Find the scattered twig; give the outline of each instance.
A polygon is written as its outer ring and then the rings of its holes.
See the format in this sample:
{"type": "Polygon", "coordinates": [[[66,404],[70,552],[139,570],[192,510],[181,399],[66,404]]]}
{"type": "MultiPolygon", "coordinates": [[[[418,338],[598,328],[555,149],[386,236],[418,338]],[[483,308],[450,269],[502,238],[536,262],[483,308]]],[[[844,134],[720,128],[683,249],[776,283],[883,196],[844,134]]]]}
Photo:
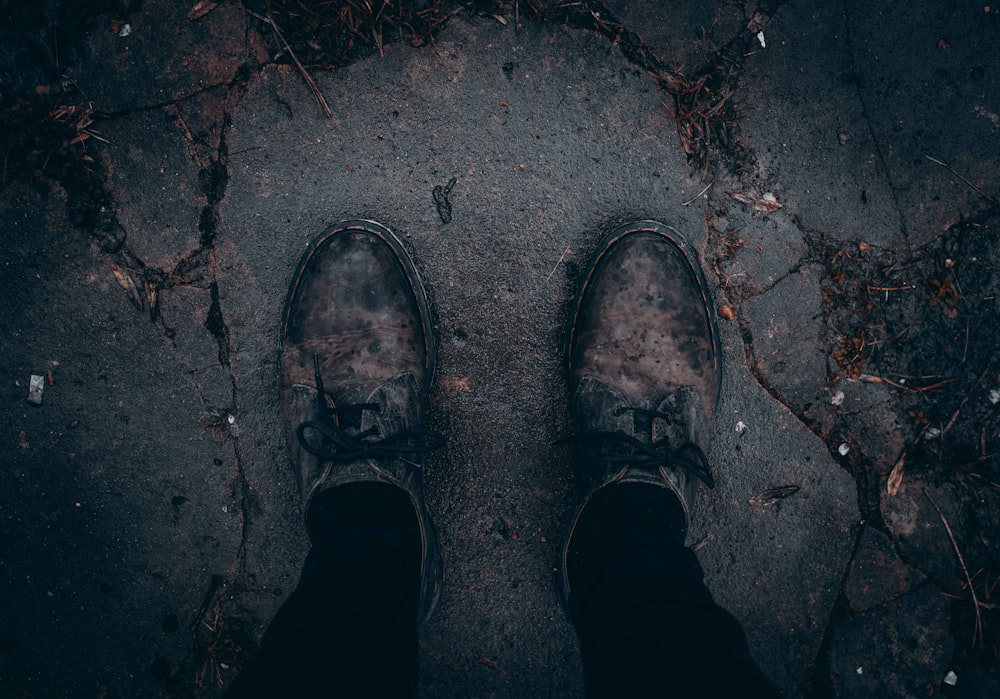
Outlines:
{"type": "Polygon", "coordinates": [[[714,180],[704,187],[700,192],[690,199],[682,203],[681,202],[681,206],[687,206],[694,202],[707,192],[714,184],[714,180]]]}
{"type": "Polygon", "coordinates": [[[565,249],[557,261],[555,265],[547,277],[545,282],[548,282],[554,274],[556,270],[560,265],[563,261],[567,254],[571,253],[571,248],[568,244],[565,249]]]}
{"type": "Polygon", "coordinates": [[[965,396],[958,407],[955,411],[942,431],[942,436],[946,434],[954,425],[958,418],[961,411],[967,403],[969,399],[969,396],[965,396]]]}
{"type": "Polygon", "coordinates": [[[891,287],[881,286],[876,286],[868,285],[867,288],[870,291],[878,291],[885,292],[894,291],[913,290],[917,288],[916,286],[912,285],[907,285],[891,287]]]}
{"type": "Polygon", "coordinates": [[[989,195],[965,177],[952,168],[950,165],[943,161],[926,154],[924,155],[926,159],[939,165],[946,169],[994,205],[1000,204],[997,199],[989,195]]]}
{"type": "MultiPolygon", "coordinates": [[[[848,377],[848,380],[856,380],[868,383],[884,383],[911,393],[924,392],[934,390],[957,380],[954,378],[948,378],[927,386],[912,387],[881,376],[867,374],[861,373],[856,378],[848,377]]],[[[931,378],[929,377],[912,377],[915,378],[931,378]]]]}
{"type": "Polygon", "coordinates": [[[247,13],[270,25],[301,73],[327,117],[332,119],[332,112],[321,91],[317,84],[304,66],[299,60],[286,39],[281,32],[276,23],[270,15],[265,16],[248,9],[247,13]]]}
{"type": "Polygon", "coordinates": [[[982,641],[983,634],[981,608],[990,608],[994,605],[987,605],[979,601],[970,575],[962,554],[949,524],[947,520],[927,489],[923,487],[923,493],[937,513],[943,524],[960,564],[968,585],[974,606],[975,618],[975,625],[972,642],[973,646],[982,641]]]}

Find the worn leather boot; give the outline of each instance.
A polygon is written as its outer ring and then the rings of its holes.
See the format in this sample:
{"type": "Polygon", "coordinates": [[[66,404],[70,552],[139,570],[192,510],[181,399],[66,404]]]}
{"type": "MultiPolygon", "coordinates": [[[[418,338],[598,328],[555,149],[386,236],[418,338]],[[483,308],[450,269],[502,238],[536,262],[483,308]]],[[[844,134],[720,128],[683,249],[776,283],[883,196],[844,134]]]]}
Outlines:
{"type": "Polygon", "coordinates": [[[304,500],[307,523],[310,505],[318,493],[341,485],[363,482],[387,483],[406,491],[416,511],[421,543],[419,622],[429,618],[441,591],[442,571],[440,552],[422,492],[422,454],[443,444],[441,436],[423,427],[424,406],[434,369],[435,354],[428,303],[415,267],[398,239],[385,227],[370,221],[349,221],[337,224],[311,243],[297,268],[285,305],[280,354],[280,401],[284,432],[304,500]]]}
{"type": "Polygon", "coordinates": [[[570,543],[583,510],[598,490],[622,483],[642,483],[674,493],[683,508],[685,527],[697,482],[714,485],[705,454],[712,428],[720,378],[717,336],[707,286],[695,254],[676,231],[658,222],[640,221],[623,225],[605,237],[582,276],[582,285],[571,309],[567,350],[568,374],[574,430],[574,469],[580,500],[562,551],[563,593],[568,600],[571,587],[567,564],[570,543]]]}

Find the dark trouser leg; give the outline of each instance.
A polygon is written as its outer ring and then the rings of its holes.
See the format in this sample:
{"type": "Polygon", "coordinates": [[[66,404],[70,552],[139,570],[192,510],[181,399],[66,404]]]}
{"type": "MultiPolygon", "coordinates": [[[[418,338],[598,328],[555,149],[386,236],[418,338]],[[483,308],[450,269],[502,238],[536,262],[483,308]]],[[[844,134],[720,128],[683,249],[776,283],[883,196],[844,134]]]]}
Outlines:
{"type": "Polygon", "coordinates": [[[580,640],[588,696],[751,696],[778,696],[750,656],[742,629],[732,616],[715,604],[703,582],[703,573],[693,552],[683,545],[684,517],[680,504],[671,492],[649,484],[623,484],[604,487],[584,508],[571,539],[567,566],[573,589],[569,602],[570,613],[580,640]]]}
{"type": "Polygon", "coordinates": [[[390,485],[366,482],[337,487],[318,494],[310,505],[308,527],[313,543],[297,588],[280,609],[267,630],[258,654],[232,684],[228,697],[414,696],[417,683],[417,613],[421,548],[419,530],[413,504],[405,492],[390,485]]]}

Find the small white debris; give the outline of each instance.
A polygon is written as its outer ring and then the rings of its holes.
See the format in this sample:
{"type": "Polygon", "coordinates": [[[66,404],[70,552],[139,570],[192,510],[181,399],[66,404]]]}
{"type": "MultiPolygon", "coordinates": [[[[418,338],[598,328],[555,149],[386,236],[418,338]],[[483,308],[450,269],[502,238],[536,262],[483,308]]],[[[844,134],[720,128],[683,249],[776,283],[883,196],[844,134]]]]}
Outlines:
{"type": "Polygon", "coordinates": [[[846,442],[839,445],[838,451],[841,456],[845,456],[850,452],[850,447],[846,442]]]}
{"type": "Polygon", "coordinates": [[[766,44],[764,35],[763,31],[759,31],[756,36],[756,37],[760,44],[762,48],[766,48],[766,44]]]}
{"type": "Polygon", "coordinates": [[[776,196],[771,192],[767,192],[762,195],[762,200],[766,202],[774,204],[778,203],[776,196]]]}
{"type": "Polygon", "coordinates": [[[735,428],[738,434],[745,432],[748,428],[746,424],[742,421],[737,421],[735,428]]]}
{"type": "Polygon", "coordinates": [[[234,415],[230,414],[227,418],[228,422],[230,425],[234,425],[236,421],[236,417],[234,415]]]}
{"type": "Polygon", "coordinates": [[[924,437],[925,439],[930,440],[935,439],[941,436],[941,429],[936,427],[931,427],[926,430],[924,437]]]}
{"type": "Polygon", "coordinates": [[[958,680],[957,675],[954,671],[948,671],[943,680],[945,684],[952,686],[956,685],[958,680]]]}
{"type": "Polygon", "coordinates": [[[831,400],[831,405],[838,406],[843,404],[845,397],[845,395],[843,391],[838,390],[832,395],[831,400]]]}
{"type": "Polygon", "coordinates": [[[123,38],[128,37],[132,33],[132,29],[130,23],[125,23],[121,28],[118,35],[123,38]]]}
{"type": "Polygon", "coordinates": [[[862,675],[863,673],[863,668],[864,667],[860,666],[856,668],[856,672],[858,675],[862,675]]]}
{"type": "Polygon", "coordinates": [[[27,401],[35,405],[41,405],[42,401],[42,396],[45,384],[45,377],[40,375],[31,375],[29,383],[29,393],[28,391],[27,401]]]}
{"type": "Polygon", "coordinates": [[[988,395],[988,398],[991,403],[995,405],[1000,402],[1000,389],[991,389],[988,395]]]}

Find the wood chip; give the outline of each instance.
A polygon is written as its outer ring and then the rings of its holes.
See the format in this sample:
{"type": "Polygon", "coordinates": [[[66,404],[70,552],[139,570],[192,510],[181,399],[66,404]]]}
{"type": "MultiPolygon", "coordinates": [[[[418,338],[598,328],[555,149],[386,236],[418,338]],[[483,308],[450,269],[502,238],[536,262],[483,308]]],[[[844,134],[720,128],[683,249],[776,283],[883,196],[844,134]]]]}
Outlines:
{"type": "Polygon", "coordinates": [[[902,484],[905,470],[905,462],[906,452],[904,451],[893,468],[888,478],[886,488],[887,494],[891,497],[895,497],[902,484]]]}
{"type": "Polygon", "coordinates": [[[773,195],[761,197],[750,196],[735,192],[731,192],[730,197],[737,201],[752,207],[754,210],[764,212],[773,212],[781,209],[783,205],[774,198],[773,195]]]}

